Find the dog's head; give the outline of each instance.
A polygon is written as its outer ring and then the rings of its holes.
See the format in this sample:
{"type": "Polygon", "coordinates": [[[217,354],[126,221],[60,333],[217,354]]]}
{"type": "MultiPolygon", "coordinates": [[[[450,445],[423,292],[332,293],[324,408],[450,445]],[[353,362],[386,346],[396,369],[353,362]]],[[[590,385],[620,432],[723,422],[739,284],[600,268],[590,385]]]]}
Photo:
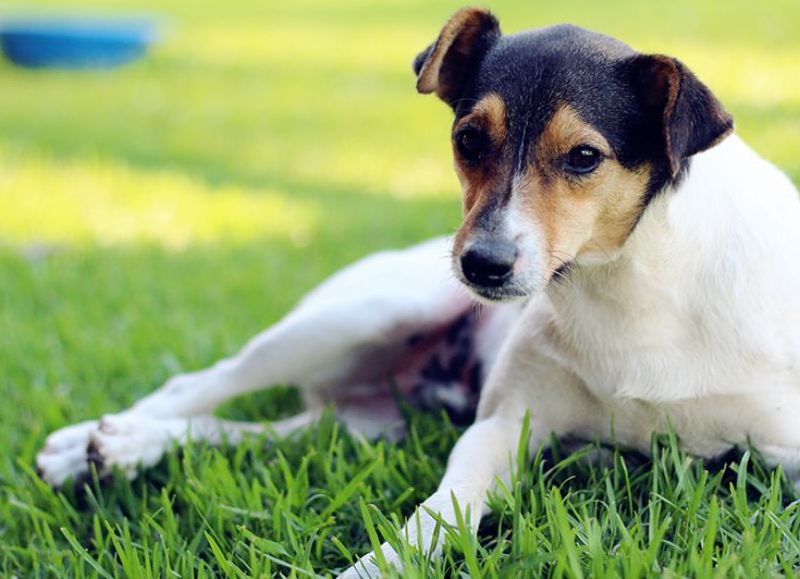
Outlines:
{"type": "Polygon", "coordinates": [[[714,145],[732,130],[733,120],[710,91],[681,62],[666,56],[640,54],[618,40],[567,24],[503,37],[496,18],[486,10],[467,8],[456,13],[444,26],[437,40],[416,58],[417,88],[421,93],[435,93],[455,111],[452,139],[456,171],[463,188],[464,221],[455,239],[453,256],[455,273],[475,294],[487,300],[502,301],[527,296],[542,289],[576,260],[607,259],[624,244],[651,198],[679,179],[689,157],[714,145]]]}

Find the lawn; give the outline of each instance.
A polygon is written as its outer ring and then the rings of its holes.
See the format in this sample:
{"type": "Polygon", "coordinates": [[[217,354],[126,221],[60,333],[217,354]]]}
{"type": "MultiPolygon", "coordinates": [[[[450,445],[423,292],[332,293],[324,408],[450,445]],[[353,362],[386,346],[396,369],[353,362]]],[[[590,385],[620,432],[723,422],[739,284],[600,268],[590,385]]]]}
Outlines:
{"type": "MultiPolygon", "coordinates": [[[[250,336],[275,321],[321,278],[374,249],[405,245],[455,228],[460,220],[457,184],[450,165],[448,109],[433,98],[416,96],[409,62],[459,5],[452,2],[341,0],[229,0],[223,3],[93,0],[98,6],[154,10],[166,15],[165,42],[145,61],[115,72],[25,72],[0,62],[0,414],[0,572],[5,576],[329,576],[369,549],[371,529],[392,538],[399,521],[435,487],[458,431],[439,416],[409,415],[411,435],[399,444],[354,441],[329,416],[315,429],[290,440],[218,450],[197,445],[176,453],[133,483],[118,481],[54,493],[34,475],[32,462],[48,431],[123,408],[180,370],[199,369],[234,351],[250,336]]],[[[800,566],[800,506],[779,473],[768,472],[748,452],[711,466],[685,456],[667,436],[654,441],[652,461],[615,451],[613,467],[595,466],[554,453],[537,459],[513,486],[498,493],[477,539],[454,528],[440,563],[407,552],[408,576],[753,576],[797,573],[800,566]]],[[[570,20],[623,38],[639,49],[677,54],[712,87],[735,115],[740,134],[800,183],[800,4],[793,0],[709,2],[529,2],[493,3],[506,32],[570,20]]],[[[223,411],[233,418],[270,419],[296,410],[296,393],[283,389],[237,401],[223,411]]],[[[37,10],[69,3],[37,2],[37,10]]],[[[21,9],[2,4],[0,16],[21,9]]]]}

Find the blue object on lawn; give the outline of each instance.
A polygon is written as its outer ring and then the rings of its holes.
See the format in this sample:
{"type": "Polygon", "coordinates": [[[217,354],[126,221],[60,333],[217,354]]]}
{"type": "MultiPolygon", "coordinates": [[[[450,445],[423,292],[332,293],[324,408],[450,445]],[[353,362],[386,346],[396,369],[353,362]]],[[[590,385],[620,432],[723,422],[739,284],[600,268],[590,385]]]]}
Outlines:
{"type": "Polygon", "coordinates": [[[157,40],[158,32],[156,22],[148,18],[63,17],[59,18],[34,18],[0,21],[0,45],[7,58],[17,65],[34,68],[110,68],[124,64],[142,57],[151,43],[157,40]]]}

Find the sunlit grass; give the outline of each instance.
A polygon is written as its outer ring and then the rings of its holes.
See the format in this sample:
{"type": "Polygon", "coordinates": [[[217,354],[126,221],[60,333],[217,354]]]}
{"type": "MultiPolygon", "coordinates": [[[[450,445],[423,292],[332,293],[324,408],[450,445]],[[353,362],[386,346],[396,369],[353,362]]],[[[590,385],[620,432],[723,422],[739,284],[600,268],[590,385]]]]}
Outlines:
{"type": "Polygon", "coordinates": [[[235,245],[259,239],[286,238],[297,244],[307,243],[310,234],[319,219],[319,211],[314,202],[291,200],[287,191],[277,191],[274,187],[248,188],[237,185],[212,186],[176,170],[143,170],[100,159],[62,161],[26,155],[22,162],[0,163],[1,178],[0,214],[2,218],[2,238],[13,243],[36,242],[73,245],[135,243],[160,244],[167,248],[178,249],[192,244],[219,243],[235,245]]]}
{"type": "MultiPolygon", "coordinates": [[[[342,265],[374,249],[398,246],[454,229],[460,211],[448,140],[450,111],[433,97],[416,95],[410,62],[435,37],[443,20],[461,4],[454,0],[323,0],[198,2],[187,0],[84,0],[80,6],[156,12],[165,18],[168,35],[147,60],[114,72],[29,72],[0,63],[0,399],[0,573],[11,576],[94,575],[165,576],[256,575],[332,571],[368,548],[359,499],[398,520],[436,484],[457,431],[434,417],[415,416],[419,435],[400,444],[363,444],[336,432],[331,421],[300,439],[263,448],[256,442],[226,453],[195,447],[180,461],[175,455],[141,482],[94,489],[87,502],[43,488],[29,469],[47,431],[128,405],[178,371],[198,368],[230,353],[261,328],[277,320],[309,288],[342,265]],[[344,495],[350,480],[366,476],[355,494],[344,495]],[[342,500],[341,507],[321,517],[333,500],[342,500]]],[[[650,466],[619,458],[612,469],[566,464],[535,474],[501,497],[478,542],[457,533],[443,563],[431,565],[415,558],[411,569],[420,576],[456,576],[476,566],[487,576],[610,574],[677,576],[750,576],[797,572],[800,519],[781,478],[753,467],[749,477],[710,474],[668,442],[650,466]]],[[[678,55],[712,87],[735,115],[739,131],[756,149],[800,180],[800,6],[796,0],[650,3],[637,0],[543,2],[501,1],[490,4],[507,32],[569,20],[622,38],[638,49],[678,55]]],[[[297,404],[283,393],[236,402],[226,412],[251,419],[282,414],[297,404]]],[[[36,4],[0,5],[0,13],[69,8],[68,0],[42,0],[36,4]]],[[[382,532],[394,533],[379,513],[370,511],[382,532]]]]}
{"type": "MultiPolygon", "coordinates": [[[[168,33],[150,61],[116,72],[36,73],[1,68],[4,91],[0,91],[0,137],[6,170],[29,175],[24,186],[4,191],[3,207],[15,207],[0,214],[0,230],[13,232],[5,237],[73,240],[85,236],[86,221],[50,218],[55,211],[40,210],[27,193],[29,187],[44,195],[67,162],[74,169],[84,164],[87,177],[99,167],[119,164],[128,167],[127,187],[115,193],[114,208],[95,227],[120,232],[120,239],[142,239],[126,223],[138,220],[123,197],[133,193],[138,173],[143,191],[149,188],[153,165],[177,176],[184,173],[199,190],[230,187],[246,191],[268,191],[289,197],[296,183],[324,194],[332,190],[405,199],[422,198],[455,199],[458,187],[451,170],[448,140],[449,113],[445,105],[414,93],[410,62],[413,55],[433,38],[441,20],[456,4],[442,4],[429,10],[438,17],[393,2],[378,6],[355,2],[304,13],[303,5],[271,9],[247,2],[233,6],[227,16],[192,10],[184,3],[149,7],[165,14],[168,33]],[[42,166],[35,175],[31,174],[29,156],[42,166]],[[12,163],[29,163],[25,169],[14,169],[12,163]]],[[[494,7],[508,31],[569,19],[619,34],[639,49],[677,54],[698,72],[733,111],[740,131],[761,153],[783,166],[795,178],[800,177],[800,146],[796,138],[800,117],[800,50],[790,17],[738,3],[724,24],[710,5],[653,9],[647,25],[630,26],[647,9],[628,1],[612,12],[595,10],[577,1],[568,10],[503,2],[494,7]],[[686,13],[686,26],[667,29],[686,13]],[[747,33],[732,34],[737,26],[747,33]]],[[[270,212],[254,209],[253,195],[226,196],[227,212],[248,214],[241,231],[256,229],[255,216],[265,215],[264,230],[271,231],[270,212]]],[[[158,195],[168,205],[171,195],[183,196],[187,187],[163,187],[158,195]]],[[[159,226],[139,224],[137,231],[159,226]]]]}

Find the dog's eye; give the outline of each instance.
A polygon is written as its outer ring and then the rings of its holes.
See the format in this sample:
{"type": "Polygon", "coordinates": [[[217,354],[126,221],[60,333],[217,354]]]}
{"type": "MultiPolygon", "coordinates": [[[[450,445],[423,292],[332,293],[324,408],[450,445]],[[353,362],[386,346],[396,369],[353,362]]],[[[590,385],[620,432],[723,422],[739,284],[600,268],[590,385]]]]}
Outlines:
{"type": "Polygon", "coordinates": [[[456,133],[455,138],[456,146],[461,157],[468,161],[473,162],[479,160],[486,147],[486,138],[482,130],[472,126],[468,126],[461,129],[456,133]]]}
{"type": "Polygon", "coordinates": [[[565,169],[572,174],[583,175],[590,173],[596,169],[604,158],[601,152],[595,148],[587,145],[579,145],[570,150],[566,156],[564,162],[565,169]]]}

